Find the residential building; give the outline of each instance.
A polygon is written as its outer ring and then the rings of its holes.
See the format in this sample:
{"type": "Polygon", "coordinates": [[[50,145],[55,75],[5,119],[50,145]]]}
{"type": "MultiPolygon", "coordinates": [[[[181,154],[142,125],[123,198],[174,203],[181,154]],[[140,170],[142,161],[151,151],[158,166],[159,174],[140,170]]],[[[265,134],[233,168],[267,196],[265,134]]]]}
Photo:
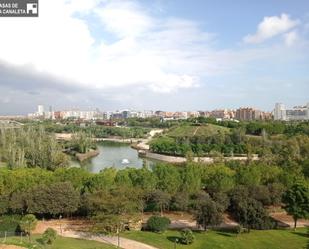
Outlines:
{"type": "Polygon", "coordinates": [[[306,104],[308,105],[302,106],[296,106],[290,109],[285,108],[285,106],[284,105],[280,103],[276,103],[274,111],[274,118],[275,120],[290,121],[296,121],[309,120],[309,103],[306,104]]]}
{"type": "Polygon", "coordinates": [[[236,119],[239,120],[244,121],[261,120],[262,118],[262,112],[259,110],[252,108],[246,107],[248,108],[240,108],[236,110],[236,119]]]}

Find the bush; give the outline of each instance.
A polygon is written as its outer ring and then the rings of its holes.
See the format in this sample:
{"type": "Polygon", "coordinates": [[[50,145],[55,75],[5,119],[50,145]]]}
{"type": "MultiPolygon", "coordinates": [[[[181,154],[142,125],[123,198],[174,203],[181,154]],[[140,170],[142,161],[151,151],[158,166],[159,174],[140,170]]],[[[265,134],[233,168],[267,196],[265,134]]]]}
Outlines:
{"type": "Polygon", "coordinates": [[[19,225],[21,218],[21,216],[17,215],[3,215],[5,216],[0,216],[0,233],[3,232],[7,231],[8,232],[18,232],[20,228],[19,229],[19,225]]]}
{"type": "Polygon", "coordinates": [[[181,232],[181,237],[180,242],[183,244],[188,245],[193,243],[195,238],[193,232],[189,229],[183,229],[181,232]]]}
{"type": "Polygon", "coordinates": [[[42,241],[45,243],[43,244],[47,244],[51,245],[55,240],[57,236],[57,232],[53,229],[52,228],[48,228],[48,230],[47,228],[43,234],[42,239],[42,241]]]}
{"type": "Polygon", "coordinates": [[[149,218],[147,222],[147,229],[154,232],[164,232],[168,227],[171,222],[168,218],[164,217],[157,216],[153,216],[149,218]]]}

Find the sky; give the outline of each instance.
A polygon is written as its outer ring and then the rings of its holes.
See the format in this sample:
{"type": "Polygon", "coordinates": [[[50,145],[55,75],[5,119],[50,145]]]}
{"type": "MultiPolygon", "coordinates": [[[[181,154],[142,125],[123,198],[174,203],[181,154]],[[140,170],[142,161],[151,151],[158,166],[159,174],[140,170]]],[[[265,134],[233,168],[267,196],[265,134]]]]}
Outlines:
{"type": "Polygon", "coordinates": [[[73,108],[111,110],[121,109],[156,110],[209,110],[223,108],[253,107],[268,111],[272,110],[276,101],[291,106],[306,104],[309,100],[309,0],[261,0],[257,1],[239,0],[109,0],[39,0],[39,18],[0,17],[0,115],[23,114],[36,111],[36,105],[52,106],[56,110],[73,108]]]}

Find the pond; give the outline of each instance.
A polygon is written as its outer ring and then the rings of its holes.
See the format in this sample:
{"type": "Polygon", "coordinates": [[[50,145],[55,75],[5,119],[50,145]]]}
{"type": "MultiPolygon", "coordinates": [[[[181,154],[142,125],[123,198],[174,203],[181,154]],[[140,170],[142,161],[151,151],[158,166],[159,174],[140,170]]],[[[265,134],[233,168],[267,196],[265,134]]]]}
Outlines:
{"type": "Polygon", "coordinates": [[[114,167],[118,169],[123,169],[127,167],[142,168],[144,160],[146,162],[147,166],[151,167],[156,163],[150,160],[139,157],[137,150],[131,148],[129,144],[122,143],[108,142],[101,142],[97,144],[100,154],[97,156],[81,163],[76,161],[72,161],[72,166],[81,167],[85,168],[91,172],[96,173],[100,172],[103,168],[114,167]]]}

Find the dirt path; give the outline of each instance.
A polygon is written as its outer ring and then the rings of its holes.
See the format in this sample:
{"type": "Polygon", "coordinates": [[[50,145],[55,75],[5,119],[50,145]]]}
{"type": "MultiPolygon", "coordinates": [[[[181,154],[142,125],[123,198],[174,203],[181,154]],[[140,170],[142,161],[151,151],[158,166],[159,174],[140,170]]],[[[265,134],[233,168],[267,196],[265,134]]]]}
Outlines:
{"type": "Polygon", "coordinates": [[[197,127],[194,132],[193,137],[195,136],[200,127],[197,127]]]}
{"type": "Polygon", "coordinates": [[[149,146],[148,144],[155,135],[158,134],[162,133],[165,130],[161,129],[152,129],[149,133],[149,134],[148,138],[144,139],[140,139],[140,141],[141,142],[137,143],[136,148],[140,150],[144,150],[148,151],[149,150],[149,146]]]}
{"type": "Polygon", "coordinates": [[[0,244],[0,249],[27,249],[24,247],[17,246],[13,245],[10,245],[0,244]]]}

